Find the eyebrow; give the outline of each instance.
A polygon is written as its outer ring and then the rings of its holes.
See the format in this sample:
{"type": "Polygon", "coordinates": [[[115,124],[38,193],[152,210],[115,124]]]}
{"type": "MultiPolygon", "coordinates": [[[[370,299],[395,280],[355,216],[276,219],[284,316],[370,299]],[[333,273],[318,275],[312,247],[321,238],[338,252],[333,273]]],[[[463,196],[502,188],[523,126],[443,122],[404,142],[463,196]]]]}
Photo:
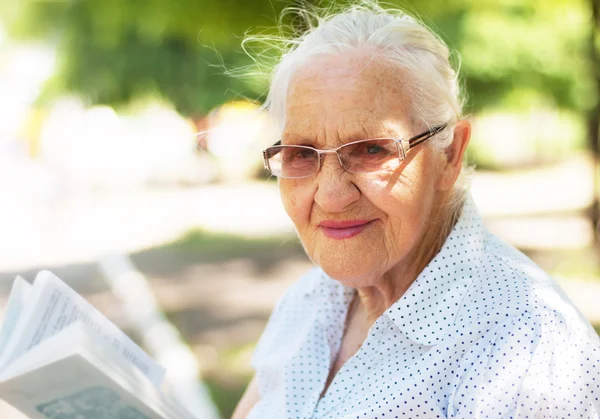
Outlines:
{"type": "MultiPolygon", "coordinates": [[[[382,125],[376,129],[377,134],[368,134],[368,131],[362,123],[358,123],[359,130],[354,130],[344,135],[339,135],[341,130],[337,130],[338,138],[340,145],[357,141],[369,139],[388,138],[396,139],[401,137],[392,132],[391,128],[382,125]]],[[[323,148],[319,145],[319,141],[293,133],[282,134],[282,138],[273,145],[283,145],[285,140],[288,143],[286,145],[298,145],[316,148],[323,148]]]]}
{"type": "MultiPolygon", "coordinates": [[[[289,140],[286,145],[298,145],[311,147],[316,148],[318,148],[315,140],[310,139],[310,138],[293,135],[293,136],[298,138],[289,139],[289,140]]],[[[284,140],[288,139],[286,135],[283,135],[281,139],[274,144],[275,145],[282,145],[284,140]]]]}

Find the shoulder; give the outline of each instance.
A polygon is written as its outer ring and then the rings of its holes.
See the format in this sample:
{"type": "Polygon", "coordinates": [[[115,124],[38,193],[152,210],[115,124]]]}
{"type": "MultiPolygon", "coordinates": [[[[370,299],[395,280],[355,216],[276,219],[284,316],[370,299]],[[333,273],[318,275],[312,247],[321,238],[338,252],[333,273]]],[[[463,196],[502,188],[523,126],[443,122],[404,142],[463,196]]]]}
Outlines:
{"type": "MultiPolygon", "coordinates": [[[[540,355],[539,351],[550,351],[558,355],[576,352],[592,354],[600,359],[600,340],[594,330],[585,323],[573,322],[569,315],[563,311],[548,309],[538,309],[534,311],[523,311],[512,316],[506,317],[504,321],[498,322],[486,333],[480,334],[478,339],[474,341],[471,350],[472,354],[478,353],[483,360],[509,348],[511,354],[525,360],[540,355]],[[473,347],[478,347],[474,351],[473,347]]],[[[503,356],[511,356],[504,353],[503,356]]]]}
{"type": "Polygon", "coordinates": [[[541,414],[584,417],[600,407],[595,395],[600,391],[600,342],[593,329],[583,327],[568,320],[562,312],[546,309],[539,309],[534,312],[525,311],[505,319],[472,343],[461,360],[448,407],[448,417],[460,418],[475,417],[517,417],[531,415],[536,417],[541,414]]]}
{"type": "Polygon", "coordinates": [[[507,318],[520,319],[536,319],[538,323],[559,317],[569,328],[577,328],[588,331],[589,323],[573,304],[554,279],[521,252],[490,234],[486,243],[482,258],[473,282],[462,302],[458,320],[464,324],[480,319],[494,320],[489,325],[503,323],[507,318]]]}
{"type": "Polygon", "coordinates": [[[591,403],[592,395],[600,391],[600,340],[591,326],[553,279],[525,255],[489,233],[481,257],[475,270],[474,279],[461,302],[455,325],[463,344],[453,392],[449,400],[448,417],[471,417],[478,416],[514,417],[524,413],[536,412],[584,415],[599,407],[597,402],[591,403]],[[569,411],[577,403],[579,407],[569,411]]]}

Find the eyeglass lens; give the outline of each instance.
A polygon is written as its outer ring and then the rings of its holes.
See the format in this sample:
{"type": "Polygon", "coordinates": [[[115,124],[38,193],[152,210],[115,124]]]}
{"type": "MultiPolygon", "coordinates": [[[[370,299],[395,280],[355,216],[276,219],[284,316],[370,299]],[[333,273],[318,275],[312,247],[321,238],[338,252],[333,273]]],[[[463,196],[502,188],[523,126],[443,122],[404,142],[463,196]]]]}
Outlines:
{"type": "MultiPolygon", "coordinates": [[[[355,173],[366,173],[395,168],[400,163],[400,155],[397,142],[392,139],[377,139],[373,140],[366,140],[348,144],[340,148],[338,154],[342,165],[347,171],[355,173]]],[[[311,176],[319,170],[319,154],[315,149],[304,146],[276,146],[267,149],[266,154],[271,172],[276,176],[291,178],[297,178],[311,176]]]]}

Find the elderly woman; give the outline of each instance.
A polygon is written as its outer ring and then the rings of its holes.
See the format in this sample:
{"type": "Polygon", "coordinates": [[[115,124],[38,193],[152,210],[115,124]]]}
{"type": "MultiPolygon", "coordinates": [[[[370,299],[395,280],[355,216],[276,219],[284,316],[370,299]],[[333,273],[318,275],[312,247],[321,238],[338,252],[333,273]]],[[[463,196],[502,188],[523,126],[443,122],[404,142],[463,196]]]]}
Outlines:
{"type": "Polygon", "coordinates": [[[300,38],[284,56],[274,71],[267,106],[280,126],[280,141],[264,151],[265,165],[278,180],[282,199],[307,254],[317,266],[290,288],[277,305],[252,358],[256,373],[233,417],[237,419],[322,418],[419,418],[600,417],[600,343],[592,328],[549,277],[524,255],[487,232],[462,180],[464,156],[471,132],[469,122],[461,118],[461,94],[446,45],[418,21],[401,13],[382,10],[374,5],[354,7],[323,20],[300,38]]]}

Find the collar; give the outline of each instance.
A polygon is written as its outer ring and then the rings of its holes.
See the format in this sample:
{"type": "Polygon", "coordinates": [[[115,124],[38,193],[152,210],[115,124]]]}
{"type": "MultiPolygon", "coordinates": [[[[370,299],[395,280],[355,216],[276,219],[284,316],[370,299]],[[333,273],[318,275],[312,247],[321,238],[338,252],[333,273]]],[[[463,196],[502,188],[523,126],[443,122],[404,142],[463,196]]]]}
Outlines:
{"type": "Polygon", "coordinates": [[[459,219],[439,252],[425,268],[401,298],[383,313],[410,339],[422,345],[433,345],[439,342],[446,333],[453,325],[462,300],[478,271],[486,240],[486,231],[481,218],[470,195],[464,205],[459,219]]]}
{"type": "Polygon", "coordinates": [[[340,282],[330,277],[319,267],[314,267],[300,280],[305,282],[302,287],[305,297],[319,298],[326,297],[331,297],[342,298],[348,305],[355,293],[355,289],[344,285],[340,282]]]}

